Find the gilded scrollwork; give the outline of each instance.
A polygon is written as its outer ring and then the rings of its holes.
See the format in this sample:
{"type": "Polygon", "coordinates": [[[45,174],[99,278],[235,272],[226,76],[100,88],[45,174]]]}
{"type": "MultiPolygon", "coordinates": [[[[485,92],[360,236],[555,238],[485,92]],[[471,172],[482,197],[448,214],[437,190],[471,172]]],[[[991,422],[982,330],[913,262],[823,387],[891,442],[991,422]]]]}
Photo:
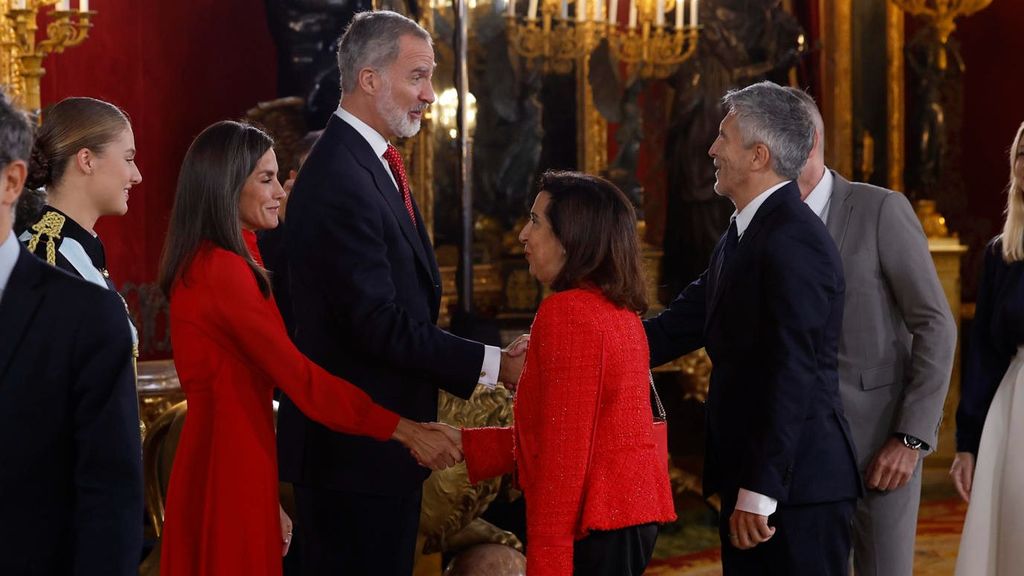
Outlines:
{"type": "MultiPolygon", "coordinates": [[[[480,543],[500,543],[522,550],[522,545],[514,535],[493,526],[479,518],[489,505],[508,485],[501,477],[470,484],[464,463],[443,471],[434,472],[424,485],[420,525],[420,533],[424,538],[424,553],[431,553],[443,551],[453,553],[480,543]]],[[[513,419],[511,395],[503,386],[490,389],[480,385],[469,400],[462,400],[444,392],[440,392],[438,413],[440,421],[457,427],[510,426],[513,419]]]]}

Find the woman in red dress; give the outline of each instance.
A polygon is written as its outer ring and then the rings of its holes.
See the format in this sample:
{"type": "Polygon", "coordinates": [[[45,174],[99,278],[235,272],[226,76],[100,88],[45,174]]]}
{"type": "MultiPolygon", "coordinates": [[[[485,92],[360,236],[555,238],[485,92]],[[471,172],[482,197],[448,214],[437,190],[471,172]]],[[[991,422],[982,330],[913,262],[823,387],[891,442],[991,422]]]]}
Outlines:
{"type": "Polygon", "coordinates": [[[578,173],[548,172],[542,177],[540,190],[520,237],[533,276],[554,291],[539,307],[532,328],[526,362],[515,396],[515,427],[466,429],[461,433],[448,429],[453,440],[462,444],[471,482],[515,471],[526,502],[528,575],[640,576],[650,559],[660,523],[676,519],[665,457],[657,451],[652,428],[647,339],[639,316],[647,308],[635,214],[625,195],[606,180],[578,173]]]}
{"type": "Polygon", "coordinates": [[[276,227],[283,190],[277,180],[278,166],[270,137],[252,126],[222,121],[206,129],[191,145],[182,166],[161,267],[160,284],[169,295],[171,334],[176,366],[189,409],[173,465],[167,499],[161,563],[162,576],[280,575],[290,539],[290,522],[279,512],[277,464],[271,394],[276,386],[285,391],[308,416],[337,431],[402,442],[421,463],[443,469],[462,457],[457,448],[442,435],[378,406],[360,389],[313,364],[292,345],[271,294],[268,273],[263,269],[254,231],[276,227]]]}

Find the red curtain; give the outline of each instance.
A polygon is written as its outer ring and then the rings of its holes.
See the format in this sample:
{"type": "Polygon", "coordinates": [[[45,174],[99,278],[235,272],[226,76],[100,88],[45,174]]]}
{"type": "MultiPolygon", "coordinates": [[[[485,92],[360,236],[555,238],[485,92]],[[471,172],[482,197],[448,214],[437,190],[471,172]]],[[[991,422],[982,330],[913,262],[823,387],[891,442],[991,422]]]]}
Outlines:
{"type": "Polygon", "coordinates": [[[154,283],[180,164],[190,142],[206,125],[221,119],[238,119],[255,103],[276,97],[276,53],[267,25],[261,0],[190,0],[186,2],[94,0],[90,6],[98,12],[90,36],[83,44],[47,58],[41,87],[43,107],[69,96],[91,96],[112,102],[122,107],[132,119],[143,182],[132,190],[127,216],[102,218],[96,227],[106,246],[109,270],[117,285],[154,283]]]}

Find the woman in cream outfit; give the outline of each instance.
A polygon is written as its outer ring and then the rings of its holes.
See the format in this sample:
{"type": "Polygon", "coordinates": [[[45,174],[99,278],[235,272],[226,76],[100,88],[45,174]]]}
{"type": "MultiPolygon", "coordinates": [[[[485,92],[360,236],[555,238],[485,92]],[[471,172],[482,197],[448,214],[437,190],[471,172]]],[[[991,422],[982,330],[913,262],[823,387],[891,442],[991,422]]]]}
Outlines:
{"type": "Polygon", "coordinates": [[[959,550],[956,574],[962,576],[1010,575],[1024,572],[1024,280],[1024,193],[1024,127],[1023,123],[1018,130],[1010,153],[1011,175],[1003,233],[995,238],[987,247],[957,418],[957,452],[950,473],[958,490],[969,506],[959,550]]]}

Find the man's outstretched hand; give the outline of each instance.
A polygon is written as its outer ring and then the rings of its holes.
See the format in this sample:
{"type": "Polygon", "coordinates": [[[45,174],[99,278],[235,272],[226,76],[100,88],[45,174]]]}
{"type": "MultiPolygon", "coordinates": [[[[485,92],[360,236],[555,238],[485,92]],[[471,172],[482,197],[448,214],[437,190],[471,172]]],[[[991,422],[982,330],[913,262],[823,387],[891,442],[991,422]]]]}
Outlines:
{"type": "Polygon", "coordinates": [[[445,432],[427,425],[402,418],[392,437],[407,447],[420,465],[435,470],[443,470],[462,461],[463,455],[460,447],[453,442],[445,432]]]}
{"type": "Polygon", "coordinates": [[[530,338],[530,334],[523,334],[502,351],[499,375],[499,380],[509,391],[515,391],[523,369],[530,338]]]}

